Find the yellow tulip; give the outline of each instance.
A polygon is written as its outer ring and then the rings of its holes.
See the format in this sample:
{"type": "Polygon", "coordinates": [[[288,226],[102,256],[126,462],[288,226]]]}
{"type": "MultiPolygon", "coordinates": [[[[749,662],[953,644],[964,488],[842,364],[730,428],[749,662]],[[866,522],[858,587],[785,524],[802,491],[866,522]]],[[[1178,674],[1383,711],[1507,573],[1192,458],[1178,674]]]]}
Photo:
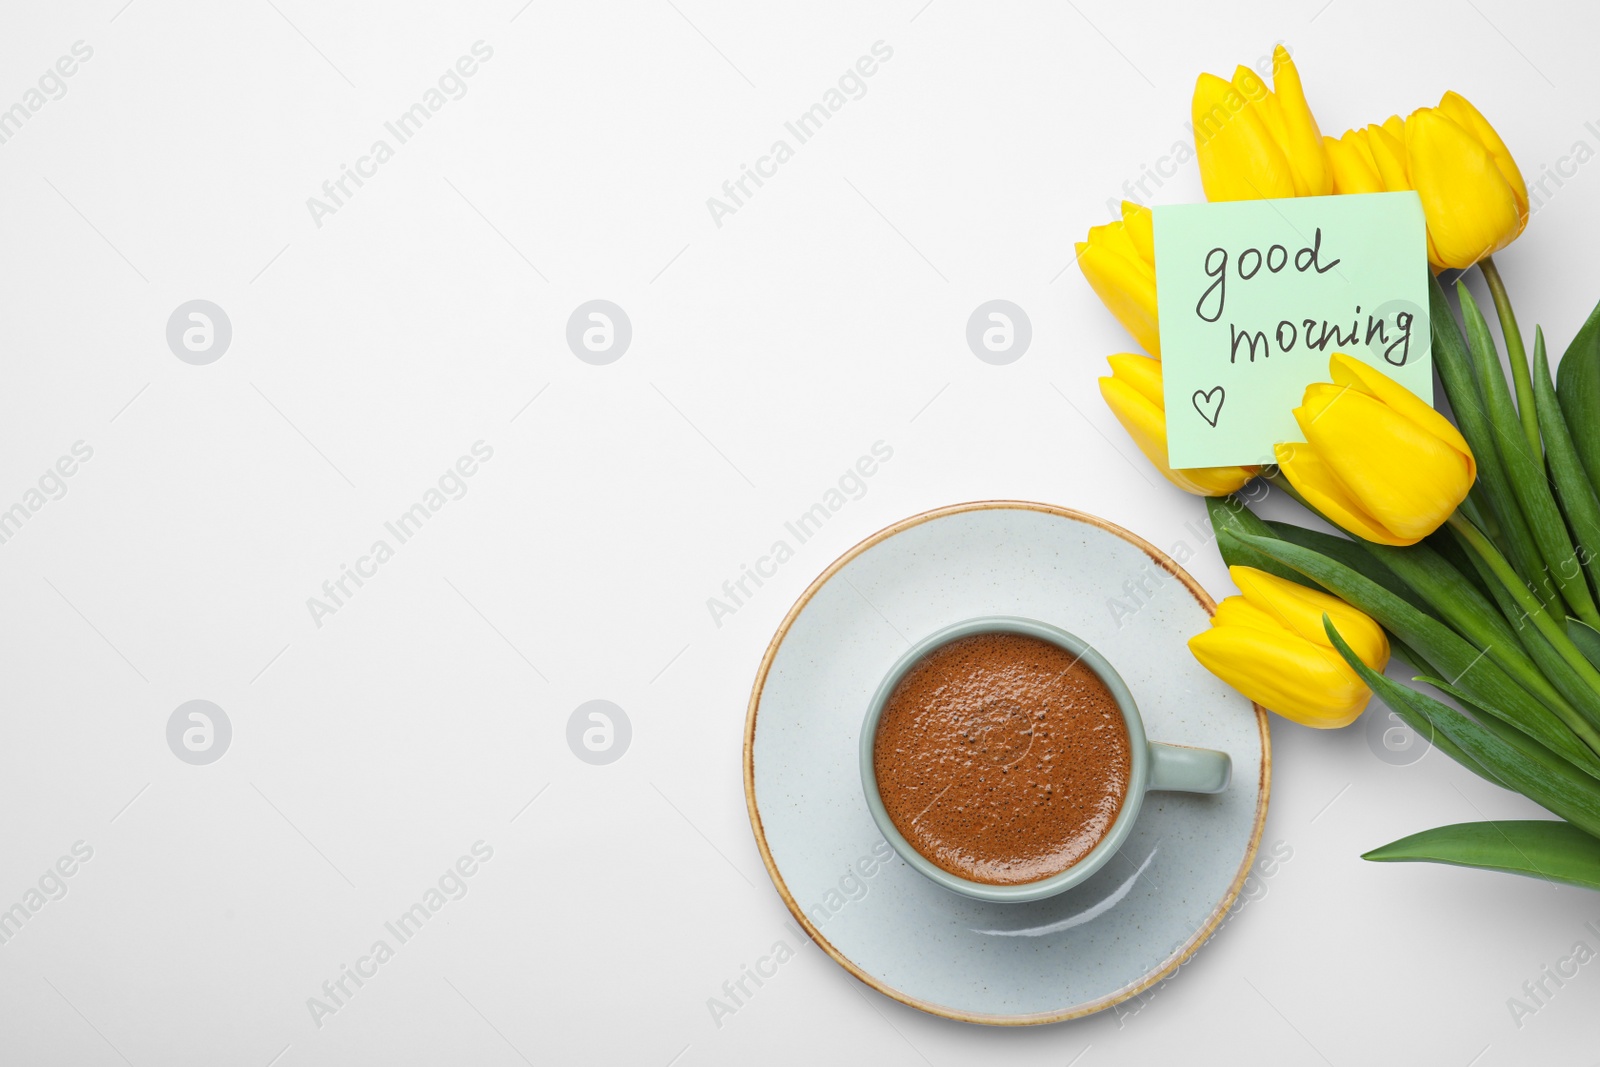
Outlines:
{"type": "Polygon", "coordinates": [[[1465,498],[1476,477],[1476,462],[1470,448],[1456,428],[1430,405],[1381,372],[1344,354],[1334,354],[1329,362],[1333,382],[1310,385],[1294,415],[1307,441],[1275,446],[1278,464],[1293,486],[1310,505],[1349,532],[1370,541],[1392,545],[1412,545],[1438,528],[1465,498]]]}
{"type": "Polygon", "coordinates": [[[1187,492],[1204,496],[1222,496],[1238,490],[1255,476],[1260,468],[1240,466],[1178,469],[1169,467],[1161,365],[1158,360],[1133,354],[1119,354],[1108,357],[1113,376],[1099,378],[1101,393],[1113,413],[1148,460],[1173,484],[1187,492]]]}
{"type": "Polygon", "coordinates": [[[1272,90],[1254,70],[1240,65],[1231,82],[1210,74],[1199,75],[1192,102],[1193,129],[1204,191],[1209,201],[1224,201],[1323,195],[1333,192],[1333,178],[1323,139],[1305,97],[1298,72],[1286,49],[1281,44],[1274,49],[1272,90]]]}
{"type": "Polygon", "coordinates": [[[1160,359],[1154,260],[1153,225],[1150,210],[1124,200],[1121,220],[1090,228],[1085,241],[1076,244],[1077,261],[1085,277],[1104,304],[1145,350],[1160,359]]]}
{"type": "Polygon", "coordinates": [[[1501,138],[1477,109],[1457,93],[1447,92],[1437,107],[1419,109],[1404,120],[1392,115],[1384,124],[1346,132],[1340,139],[1324,138],[1336,194],[1416,190],[1421,200],[1427,224],[1429,258],[1435,269],[1464,269],[1512,242],[1525,228],[1529,215],[1529,196],[1519,169],[1501,138]]]}
{"type": "Polygon", "coordinates": [[[1381,673],[1390,658],[1389,641],[1380,626],[1367,615],[1335,597],[1251,567],[1233,566],[1228,571],[1243,595],[1225,598],[1212,618],[1210,629],[1190,639],[1189,646],[1196,659],[1208,670],[1257,703],[1300,724],[1317,728],[1342,728],[1360,715],[1372,693],[1329,641],[1322,622],[1324,613],[1364,664],[1381,673]]]}

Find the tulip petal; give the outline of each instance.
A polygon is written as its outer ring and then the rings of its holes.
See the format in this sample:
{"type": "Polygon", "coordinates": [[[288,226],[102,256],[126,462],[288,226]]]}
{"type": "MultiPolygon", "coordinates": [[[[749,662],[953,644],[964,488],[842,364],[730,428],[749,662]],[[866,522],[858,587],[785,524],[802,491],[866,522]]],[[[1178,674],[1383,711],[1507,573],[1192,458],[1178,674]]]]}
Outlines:
{"type": "Polygon", "coordinates": [[[1368,541],[1393,545],[1413,544],[1417,539],[1399,539],[1370,516],[1333,471],[1307,442],[1279,443],[1275,448],[1275,456],[1280,469],[1294,487],[1309,504],[1329,520],[1349,532],[1368,541]]]}
{"type": "Polygon", "coordinates": [[[1295,415],[1313,451],[1359,503],[1362,511],[1395,536],[1410,544],[1433,532],[1455,509],[1471,486],[1471,467],[1465,454],[1372,396],[1353,387],[1312,417],[1298,409],[1295,415]]]}
{"type": "Polygon", "coordinates": [[[1388,638],[1372,618],[1338,598],[1249,566],[1230,566],[1230,575],[1241,590],[1241,595],[1224,599],[1212,617],[1211,629],[1189,640],[1189,648],[1203,666],[1258,703],[1304,724],[1323,728],[1345,726],[1359,714],[1370,698],[1370,691],[1332,646],[1322,620],[1329,617],[1363,663],[1381,672],[1389,657],[1388,638]]]}
{"type": "Polygon", "coordinates": [[[1252,69],[1242,64],[1237,66],[1230,82],[1244,99],[1253,104],[1259,103],[1271,96],[1271,90],[1267,83],[1252,69]]]}
{"type": "Polygon", "coordinates": [[[1319,382],[1306,386],[1301,406],[1293,410],[1302,430],[1311,422],[1315,422],[1327,407],[1341,399],[1354,386],[1346,385],[1338,385],[1328,382],[1319,382]]]}
{"type": "Polygon", "coordinates": [[[1204,496],[1223,496],[1242,488],[1258,471],[1252,467],[1229,467],[1174,469],[1167,464],[1168,448],[1164,408],[1160,401],[1160,381],[1156,378],[1153,398],[1144,392],[1152,387],[1149,374],[1152,367],[1159,373],[1159,362],[1142,357],[1128,356],[1111,360],[1116,377],[1103,377],[1099,379],[1101,393],[1111,411],[1147,460],[1173,484],[1188,493],[1204,496]]]}
{"type": "Polygon", "coordinates": [[[1128,260],[1130,268],[1146,274],[1154,281],[1153,255],[1146,257],[1139,246],[1133,239],[1123,221],[1114,221],[1091,227],[1088,232],[1086,240],[1089,245],[1115,254],[1128,260]]]}
{"type": "Polygon", "coordinates": [[[1398,413],[1458,450],[1463,454],[1469,467],[1471,479],[1476,480],[1476,462],[1470,447],[1455,425],[1428,403],[1380,370],[1343,353],[1335,353],[1330,358],[1330,373],[1336,385],[1351,385],[1380,400],[1398,413]]]}
{"type": "Polygon", "coordinates": [[[1283,117],[1277,101],[1264,80],[1248,67],[1241,65],[1236,68],[1232,83],[1242,96],[1257,112],[1275,143],[1281,147],[1285,144],[1286,130],[1283,117]]]}
{"type": "MultiPolygon", "coordinates": [[[[1145,350],[1158,357],[1160,352],[1154,272],[1135,256],[1121,253],[1092,241],[1077,244],[1078,263],[1085,277],[1105,306],[1145,350]]],[[[1131,251],[1132,243],[1123,235],[1122,239],[1131,251]]],[[[1116,232],[1122,233],[1119,223],[1116,232]]]]}
{"type": "Polygon", "coordinates": [[[1106,357],[1115,379],[1130,386],[1164,413],[1164,400],[1162,366],[1157,359],[1131,353],[1120,353],[1106,357]]]}
{"type": "Polygon", "coordinates": [[[1209,201],[1225,201],[1285,197],[1296,195],[1289,162],[1273,137],[1257,108],[1231,83],[1208,73],[1198,77],[1192,104],[1192,122],[1204,191],[1209,201]]]}
{"type": "Polygon", "coordinates": [[[1524,179],[1511,153],[1494,128],[1474,105],[1457,93],[1449,91],[1441,99],[1439,107],[1457,123],[1471,132],[1488,151],[1512,190],[1525,226],[1529,210],[1529,197],[1524,179]]]}
{"type": "Polygon", "coordinates": [[[1428,229],[1426,236],[1427,256],[1434,273],[1437,274],[1445,270],[1449,269],[1442,256],[1435,242],[1432,232],[1428,229]]]}
{"type": "Polygon", "coordinates": [[[1342,139],[1324,138],[1331,178],[1331,191],[1336,194],[1374,193],[1387,191],[1371,160],[1370,152],[1363,152],[1350,133],[1342,139]]]}
{"type": "Polygon", "coordinates": [[[1229,568],[1230,575],[1247,603],[1303,639],[1331,649],[1322,620],[1324,615],[1331,617],[1340,633],[1368,666],[1381,671],[1387,664],[1390,652],[1388,640],[1381,627],[1367,615],[1336,596],[1282,578],[1257,568],[1236,565],[1229,568]]]}
{"type": "Polygon", "coordinates": [[[1383,127],[1376,125],[1369,125],[1366,130],[1366,144],[1373,157],[1374,163],[1387,190],[1393,192],[1410,190],[1413,186],[1407,168],[1407,158],[1404,143],[1383,127]]]}
{"type": "Polygon", "coordinates": [[[1335,651],[1308,642],[1285,631],[1273,633],[1251,627],[1214,627],[1192,637],[1187,644],[1200,664],[1249,698],[1286,718],[1317,728],[1338,728],[1355,720],[1370,698],[1370,690],[1335,651]]]}
{"type": "Polygon", "coordinates": [[[1121,207],[1124,230],[1142,260],[1154,270],[1155,259],[1153,229],[1153,215],[1149,209],[1138,204],[1123,200],[1121,207]]]}
{"type": "Polygon", "coordinates": [[[1375,174],[1379,173],[1377,165],[1371,149],[1370,141],[1365,128],[1349,130],[1341,140],[1350,145],[1358,152],[1362,159],[1375,174]]]}
{"type": "Polygon", "coordinates": [[[1181,468],[1162,468],[1162,473],[1173,485],[1193,495],[1208,497],[1221,497],[1236,492],[1256,476],[1259,468],[1230,466],[1224,467],[1181,468]]]}
{"type": "Polygon", "coordinates": [[[1333,192],[1334,178],[1322,136],[1306,99],[1298,71],[1285,46],[1279,45],[1274,48],[1273,76],[1275,97],[1281,113],[1284,130],[1282,143],[1295,174],[1296,186],[1301,195],[1327,195],[1333,192]]]}
{"type": "MultiPolygon", "coordinates": [[[[1100,393],[1113,414],[1148,461],[1165,475],[1170,476],[1167,460],[1167,444],[1164,410],[1133,386],[1115,377],[1103,377],[1099,379],[1100,393]]],[[[1187,491],[1194,491],[1187,486],[1179,485],[1187,491]]]]}
{"type": "Polygon", "coordinates": [[[1281,631],[1283,627],[1275,617],[1260,608],[1253,605],[1244,596],[1231,596],[1223,599],[1218,605],[1210,620],[1213,627],[1230,626],[1241,626],[1269,632],[1281,631]]]}
{"type": "Polygon", "coordinates": [[[1405,151],[1412,181],[1422,200],[1429,236],[1443,266],[1463,269],[1508,244],[1520,233],[1525,219],[1515,194],[1488,149],[1470,132],[1439,109],[1419,109],[1406,123],[1405,151]]]}

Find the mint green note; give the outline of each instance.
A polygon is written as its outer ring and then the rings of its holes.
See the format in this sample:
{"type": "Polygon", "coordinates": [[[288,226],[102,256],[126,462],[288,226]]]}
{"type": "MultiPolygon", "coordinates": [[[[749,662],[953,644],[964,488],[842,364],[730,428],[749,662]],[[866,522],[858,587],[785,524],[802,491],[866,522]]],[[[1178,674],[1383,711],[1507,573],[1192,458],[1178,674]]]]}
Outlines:
{"type": "Polygon", "coordinates": [[[1432,387],[1425,218],[1417,194],[1405,192],[1280,199],[1155,207],[1154,220],[1158,303],[1170,467],[1180,468],[1273,462],[1273,444],[1304,439],[1292,415],[1309,383],[1329,380],[1329,356],[1341,351],[1380,369],[1431,403],[1432,387]]]}

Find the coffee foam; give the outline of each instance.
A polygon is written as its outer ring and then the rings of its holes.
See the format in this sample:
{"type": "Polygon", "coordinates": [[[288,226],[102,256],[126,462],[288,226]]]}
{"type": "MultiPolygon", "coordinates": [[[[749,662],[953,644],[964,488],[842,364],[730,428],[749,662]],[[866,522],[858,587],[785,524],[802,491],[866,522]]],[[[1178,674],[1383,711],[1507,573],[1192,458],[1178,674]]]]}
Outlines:
{"type": "Polygon", "coordinates": [[[880,795],[894,825],[917,850],[942,869],[972,881],[1000,885],[1032,882],[1062,872],[1081,860],[1110,830],[1126,796],[1131,772],[1131,743],[1121,710],[1102,680],[1073,654],[1037,637],[996,631],[959,638],[928,653],[907,672],[886,701],[874,741],[874,767],[880,795]]]}

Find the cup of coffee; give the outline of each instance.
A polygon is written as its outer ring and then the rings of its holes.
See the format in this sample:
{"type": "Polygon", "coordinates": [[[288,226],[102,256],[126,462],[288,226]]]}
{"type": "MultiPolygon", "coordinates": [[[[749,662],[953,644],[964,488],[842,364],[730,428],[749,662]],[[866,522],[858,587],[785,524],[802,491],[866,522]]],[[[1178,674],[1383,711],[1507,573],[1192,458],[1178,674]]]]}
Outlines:
{"type": "Polygon", "coordinates": [[[911,647],[886,675],[869,705],[860,739],[860,766],[867,803],[881,832],[899,855],[922,874],[954,892],[987,901],[1016,902],[1048,898],[1086,880],[1116,852],[1130,835],[1145,793],[1154,790],[1220,794],[1229,787],[1232,760],[1225,752],[1149,742],[1133,695],[1112,666],[1085,641],[1052,625],[1018,617],[995,616],[971,619],[940,630],[911,647]]]}

